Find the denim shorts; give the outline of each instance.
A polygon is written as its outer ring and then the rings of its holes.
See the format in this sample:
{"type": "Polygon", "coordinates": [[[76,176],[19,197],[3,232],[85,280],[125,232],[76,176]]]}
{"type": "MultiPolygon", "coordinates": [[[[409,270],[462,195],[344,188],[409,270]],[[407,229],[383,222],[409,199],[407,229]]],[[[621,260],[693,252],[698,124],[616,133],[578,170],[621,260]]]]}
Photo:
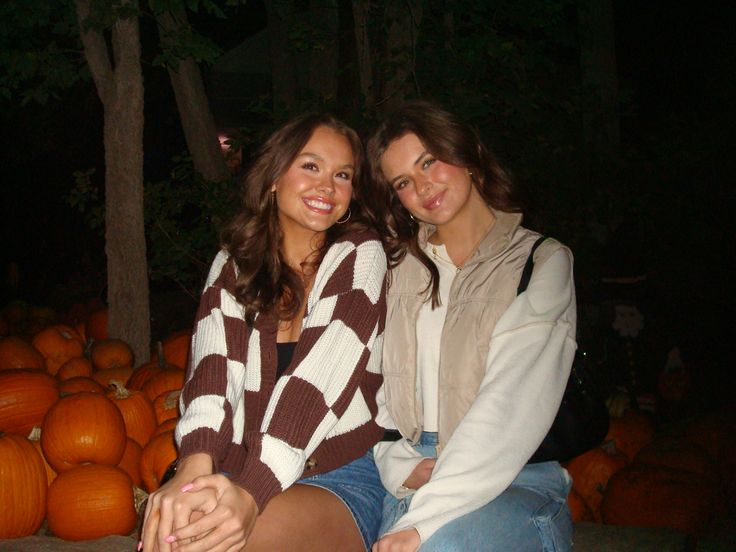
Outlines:
{"type": "Polygon", "coordinates": [[[377,539],[382,515],[382,505],[386,492],[381,482],[373,457],[371,449],[365,455],[335,470],[301,479],[297,483],[319,487],[328,490],[337,496],[349,509],[361,534],[367,551],[377,539]]]}

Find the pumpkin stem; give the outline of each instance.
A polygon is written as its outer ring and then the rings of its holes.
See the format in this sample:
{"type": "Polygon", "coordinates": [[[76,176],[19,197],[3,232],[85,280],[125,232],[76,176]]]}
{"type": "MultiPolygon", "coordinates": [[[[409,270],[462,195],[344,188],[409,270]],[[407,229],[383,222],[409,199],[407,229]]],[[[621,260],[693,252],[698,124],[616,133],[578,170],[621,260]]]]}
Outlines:
{"type": "Polygon", "coordinates": [[[178,402],[179,397],[181,393],[181,390],[175,390],[168,393],[165,398],[164,403],[164,408],[168,410],[176,407],[178,402]]]}
{"type": "Polygon", "coordinates": [[[164,368],[166,367],[166,362],[162,341],[157,341],[156,348],[157,346],[157,354],[159,367],[164,368]]]}
{"type": "Polygon", "coordinates": [[[91,354],[92,348],[95,342],[95,340],[93,337],[89,337],[85,348],[83,353],[85,358],[90,359],[91,359],[91,354]]]}
{"type": "Polygon", "coordinates": [[[119,400],[129,398],[132,394],[125,386],[123,382],[119,380],[112,379],[107,386],[112,388],[115,392],[115,398],[119,400]]]}
{"type": "Polygon", "coordinates": [[[34,427],[33,427],[30,433],[27,438],[32,441],[40,441],[41,437],[41,428],[40,426],[36,426],[34,427]]]}

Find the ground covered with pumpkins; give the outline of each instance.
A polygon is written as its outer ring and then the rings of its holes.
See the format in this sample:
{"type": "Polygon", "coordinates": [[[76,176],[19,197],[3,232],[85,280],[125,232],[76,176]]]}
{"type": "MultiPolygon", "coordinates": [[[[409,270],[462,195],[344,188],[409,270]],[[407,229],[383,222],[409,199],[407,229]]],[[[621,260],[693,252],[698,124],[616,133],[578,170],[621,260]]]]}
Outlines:
{"type": "MultiPolygon", "coordinates": [[[[90,550],[125,551],[135,549],[143,505],[149,493],[157,489],[166,469],[176,457],[173,434],[192,330],[175,331],[156,344],[149,359],[135,363],[130,345],[107,334],[107,310],[100,304],[76,305],[65,313],[14,301],[0,311],[0,551],[90,550]]],[[[569,503],[576,525],[575,550],[736,550],[736,421],[736,405],[702,408],[663,423],[626,400],[610,400],[611,425],[605,443],[565,464],[574,481],[569,503]]]]}

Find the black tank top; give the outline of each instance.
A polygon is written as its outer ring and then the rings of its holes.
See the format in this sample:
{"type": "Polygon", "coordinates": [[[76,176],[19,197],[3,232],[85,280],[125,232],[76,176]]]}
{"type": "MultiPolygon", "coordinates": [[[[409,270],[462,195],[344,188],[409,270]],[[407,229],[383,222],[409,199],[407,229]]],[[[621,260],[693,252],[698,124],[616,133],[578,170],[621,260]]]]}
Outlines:
{"type": "Polygon", "coordinates": [[[277,343],[277,362],[276,379],[278,380],[285,372],[291,362],[297,342],[286,342],[282,343],[277,343]]]}

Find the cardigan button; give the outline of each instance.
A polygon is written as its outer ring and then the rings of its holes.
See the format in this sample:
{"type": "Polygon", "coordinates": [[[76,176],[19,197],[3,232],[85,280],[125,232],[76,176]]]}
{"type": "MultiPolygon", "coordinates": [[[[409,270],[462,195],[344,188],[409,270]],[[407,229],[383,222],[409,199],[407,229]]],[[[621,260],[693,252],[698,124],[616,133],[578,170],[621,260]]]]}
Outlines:
{"type": "Polygon", "coordinates": [[[305,465],[305,469],[308,470],[314,469],[318,464],[318,462],[313,456],[306,461],[305,465]]]}

